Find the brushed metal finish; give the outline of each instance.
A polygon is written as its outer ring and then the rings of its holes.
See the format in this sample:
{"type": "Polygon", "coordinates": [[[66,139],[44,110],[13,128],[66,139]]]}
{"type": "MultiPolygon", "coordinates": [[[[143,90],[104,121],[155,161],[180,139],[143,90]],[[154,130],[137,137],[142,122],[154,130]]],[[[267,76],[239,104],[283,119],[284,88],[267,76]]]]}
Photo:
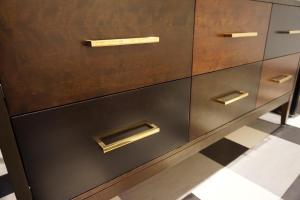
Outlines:
{"type": "Polygon", "coordinates": [[[101,47],[118,46],[129,45],[146,44],[155,43],[159,43],[160,39],[159,37],[143,37],[139,38],[129,38],[119,39],[101,40],[86,40],[90,47],[101,47]]]}
{"type": "Polygon", "coordinates": [[[216,101],[220,103],[225,105],[226,106],[238,101],[239,101],[249,96],[249,93],[241,91],[236,91],[230,94],[225,96],[226,97],[217,98],[216,101]]]}
{"type": "Polygon", "coordinates": [[[226,33],[222,34],[225,36],[223,37],[239,38],[252,37],[256,37],[258,36],[258,32],[247,32],[243,33],[226,33]]]}
{"type": "Polygon", "coordinates": [[[291,34],[289,35],[296,34],[300,34],[300,30],[291,30],[287,31],[282,31],[278,33],[291,34]]]}
{"type": "MultiPolygon", "coordinates": [[[[109,152],[117,149],[132,143],[143,139],[147,137],[151,136],[160,132],[160,128],[156,125],[152,123],[144,123],[136,126],[137,127],[138,127],[144,124],[145,125],[146,125],[151,128],[150,129],[145,131],[140,132],[132,136],[127,137],[114,142],[109,144],[105,144],[105,142],[100,138],[95,138],[96,141],[102,149],[104,153],[108,153],[109,152]]],[[[135,127],[132,128],[132,127],[122,131],[125,131],[129,129],[134,129],[135,127]]]]}
{"type": "Polygon", "coordinates": [[[281,84],[291,80],[293,79],[293,75],[287,74],[283,74],[285,75],[281,75],[271,79],[271,81],[281,84]]]}

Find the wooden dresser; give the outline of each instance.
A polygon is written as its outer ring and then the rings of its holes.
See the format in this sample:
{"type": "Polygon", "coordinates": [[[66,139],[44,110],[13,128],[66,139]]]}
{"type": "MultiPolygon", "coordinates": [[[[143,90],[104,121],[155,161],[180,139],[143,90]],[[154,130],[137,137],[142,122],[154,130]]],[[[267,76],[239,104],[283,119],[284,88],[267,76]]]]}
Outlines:
{"type": "Polygon", "coordinates": [[[282,124],[285,124],[298,71],[300,52],[300,2],[291,0],[267,0],[263,1],[241,0],[88,0],[75,0],[71,2],[59,0],[0,0],[0,79],[1,83],[0,114],[0,145],[17,198],[21,200],[84,200],[105,200],[113,197],[221,139],[232,131],[278,107],[282,107],[282,124]]]}

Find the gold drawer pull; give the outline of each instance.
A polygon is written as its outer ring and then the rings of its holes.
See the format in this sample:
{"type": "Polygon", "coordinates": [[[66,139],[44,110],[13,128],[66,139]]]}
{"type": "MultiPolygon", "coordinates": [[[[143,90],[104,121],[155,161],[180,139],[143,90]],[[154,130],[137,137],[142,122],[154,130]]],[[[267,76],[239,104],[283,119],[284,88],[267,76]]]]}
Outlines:
{"type": "Polygon", "coordinates": [[[104,153],[108,153],[109,152],[117,149],[127,145],[131,143],[135,142],[150,136],[156,134],[160,132],[160,128],[154,124],[152,123],[144,122],[144,123],[136,125],[137,126],[132,127],[110,134],[111,136],[106,137],[102,138],[96,137],[95,139],[96,141],[102,149],[104,153]],[[141,131],[135,134],[122,139],[119,139],[108,144],[105,144],[104,140],[112,136],[112,137],[115,135],[120,134],[123,132],[134,130],[142,127],[145,126],[150,129],[141,131]]]}
{"type": "Polygon", "coordinates": [[[235,92],[224,97],[223,97],[216,99],[216,101],[226,106],[227,105],[228,105],[243,99],[249,96],[249,93],[241,91],[237,91],[235,92]]]}
{"type": "Polygon", "coordinates": [[[281,31],[278,33],[288,34],[292,35],[293,34],[300,34],[300,30],[290,30],[286,31],[281,31]]]}
{"type": "Polygon", "coordinates": [[[131,45],[144,44],[155,43],[159,43],[160,39],[159,37],[143,37],[141,38],[132,38],[118,39],[100,40],[86,40],[87,44],[91,47],[103,47],[114,46],[131,45]]]}
{"type": "Polygon", "coordinates": [[[243,33],[228,33],[222,34],[225,36],[223,37],[237,38],[252,37],[256,37],[258,36],[258,32],[247,32],[243,33]]]}
{"type": "Polygon", "coordinates": [[[291,80],[293,77],[294,76],[287,74],[283,74],[285,75],[281,75],[277,77],[271,79],[271,81],[276,83],[281,84],[291,80]]]}

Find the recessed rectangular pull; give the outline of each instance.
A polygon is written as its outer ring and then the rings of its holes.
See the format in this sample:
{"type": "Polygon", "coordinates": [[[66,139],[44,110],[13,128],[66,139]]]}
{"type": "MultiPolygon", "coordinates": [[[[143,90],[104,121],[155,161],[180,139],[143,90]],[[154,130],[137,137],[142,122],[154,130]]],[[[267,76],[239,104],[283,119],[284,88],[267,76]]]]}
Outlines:
{"type": "Polygon", "coordinates": [[[291,80],[293,77],[292,75],[288,74],[283,74],[285,75],[281,75],[271,79],[271,81],[276,83],[281,84],[291,80]]]}
{"type": "Polygon", "coordinates": [[[117,39],[99,40],[86,40],[86,42],[89,46],[93,48],[98,47],[102,47],[117,46],[130,45],[147,44],[154,43],[158,43],[160,42],[160,38],[158,37],[143,37],[139,38],[131,38],[117,39]]]}
{"type": "Polygon", "coordinates": [[[258,36],[258,32],[241,32],[239,33],[224,33],[223,35],[224,37],[237,38],[253,37],[257,37],[258,36]]]}
{"type": "Polygon", "coordinates": [[[279,31],[279,33],[288,34],[292,35],[293,34],[300,34],[300,30],[290,30],[286,31],[279,31]]]}
{"type": "Polygon", "coordinates": [[[152,123],[146,122],[138,124],[133,127],[132,127],[121,130],[114,133],[109,134],[109,136],[102,138],[98,137],[94,137],[96,141],[102,149],[104,153],[107,153],[132,143],[143,139],[152,135],[156,134],[160,132],[160,128],[156,125],[152,123]],[[128,133],[134,131],[138,131],[138,132],[128,136],[128,133]]]}
{"type": "Polygon", "coordinates": [[[218,98],[217,97],[216,101],[226,106],[227,105],[228,105],[243,99],[249,96],[249,93],[241,91],[237,91],[235,92],[230,94],[224,97],[218,98]]]}

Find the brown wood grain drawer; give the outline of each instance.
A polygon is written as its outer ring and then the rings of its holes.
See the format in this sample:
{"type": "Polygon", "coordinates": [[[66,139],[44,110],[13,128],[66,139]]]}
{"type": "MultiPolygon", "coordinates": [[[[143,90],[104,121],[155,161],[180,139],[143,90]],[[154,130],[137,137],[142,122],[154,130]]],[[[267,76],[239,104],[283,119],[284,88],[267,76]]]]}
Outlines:
{"type": "Polygon", "coordinates": [[[194,37],[194,50],[193,73],[195,75],[216,70],[240,65],[263,60],[264,51],[270,15],[271,9],[271,4],[262,2],[234,0],[196,0],[196,13],[194,37]],[[233,33],[243,33],[240,38],[233,38],[229,35],[233,33]],[[248,32],[257,33],[258,36],[245,37],[248,32]]]}
{"type": "Polygon", "coordinates": [[[166,83],[96,99],[72,105],[12,118],[13,126],[33,194],[34,199],[53,200],[63,200],[72,198],[123,174],[188,142],[189,110],[191,79],[183,79],[182,80],[166,83]],[[146,130],[157,131],[157,128],[136,126],[145,122],[154,124],[160,129],[158,133],[104,154],[94,137],[102,138],[116,133],[113,138],[103,138],[104,143],[109,144],[146,130]],[[130,136],[128,131],[122,131],[128,128],[132,128],[130,136]]]}
{"type": "Polygon", "coordinates": [[[265,59],[268,59],[282,56],[295,53],[300,52],[300,7],[289,6],[285,5],[278,5],[276,3],[273,7],[271,21],[269,31],[267,44],[266,48],[265,59]]]}
{"type": "Polygon", "coordinates": [[[0,38],[1,42],[0,49],[0,76],[8,102],[9,112],[13,115],[34,111],[100,96],[190,76],[191,74],[194,18],[194,0],[168,0],[160,1],[138,0],[75,0],[71,2],[58,0],[45,1],[31,0],[18,1],[2,0],[0,4],[0,38]],[[136,38],[144,37],[159,37],[159,43],[91,48],[86,45],[85,40],[98,40],[136,38]]]}
{"type": "Polygon", "coordinates": [[[255,109],[257,94],[259,85],[261,66],[262,62],[257,62],[257,63],[245,65],[238,67],[223,70],[193,77],[192,82],[192,87],[190,127],[190,139],[192,140],[207,133],[208,132],[235,119],[240,116],[254,109],[255,109]],[[221,97],[226,97],[227,105],[218,101],[221,97]]]}
{"type": "Polygon", "coordinates": [[[300,54],[291,55],[274,59],[268,60],[263,62],[263,66],[262,70],[260,86],[258,98],[257,102],[257,106],[260,106],[264,104],[285,94],[293,89],[294,83],[297,76],[297,72],[299,63],[299,58],[300,54]]]}

